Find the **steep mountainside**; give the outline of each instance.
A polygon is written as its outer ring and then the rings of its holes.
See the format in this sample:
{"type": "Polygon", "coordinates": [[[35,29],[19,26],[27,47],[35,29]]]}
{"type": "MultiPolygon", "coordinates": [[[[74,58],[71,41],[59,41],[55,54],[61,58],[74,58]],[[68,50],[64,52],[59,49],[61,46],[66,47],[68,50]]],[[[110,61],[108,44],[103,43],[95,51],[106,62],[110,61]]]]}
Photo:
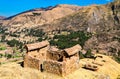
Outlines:
{"type": "Polygon", "coordinates": [[[57,19],[61,18],[65,16],[73,13],[74,12],[78,11],[78,10],[82,8],[78,6],[66,5],[58,5],[54,7],[49,7],[45,8],[35,9],[31,10],[18,14],[14,16],[12,16],[3,21],[2,27],[3,26],[7,26],[11,28],[12,29],[8,29],[12,31],[14,30],[17,31],[19,27],[21,29],[28,27],[26,28],[34,27],[40,25],[46,24],[51,22],[57,19]]]}
{"type": "Polygon", "coordinates": [[[85,49],[91,49],[100,50],[104,50],[108,52],[113,55],[114,54],[115,54],[119,55],[116,53],[120,52],[120,1],[119,1],[104,5],[94,5],[86,7],[85,7],[77,12],[67,16],[54,21],[52,23],[43,25],[41,26],[39,26],[36,28],[45,29],[43,30],[47,32],[52,31],[56,31],[54,32],[61,30],[67,31],[72,30],[77,31],[79,30],[92,33],[92,37],[87,41],[86,42],[84,46],[85,49]]]}
{"type": "Polygon", "coordinates": [[[67,32],[72,30],[73,31],[82,31],[92,33],[92,37],[87,41],[86,42],[84,46],[84,49],[88,49],[103,50],[110,52],[115,52],[111,54],[118,54],[116,53],[120,52],[120,1],[118,0],[117,1],[104,5],[94,5],[83,7],[74,6],[68,5],[60,5],[53,7],[46,8],[40,9],[36,9],[24,12],[15,16],[8,18],[2,22],[2,26],[6,26],[4,28],[4,34],[6,35],[6,39],[8,40],[13,39],[13,38],[23,42],[24,41],[36,41],[37,39],[37,37],[32,37],[35,36],[41,36],[39,35],[43,33],[41,31],[45,32],[45,35],[49,35],[47,34],[53,35],[58,33],[61,31],[67,31],[67,32]]]}

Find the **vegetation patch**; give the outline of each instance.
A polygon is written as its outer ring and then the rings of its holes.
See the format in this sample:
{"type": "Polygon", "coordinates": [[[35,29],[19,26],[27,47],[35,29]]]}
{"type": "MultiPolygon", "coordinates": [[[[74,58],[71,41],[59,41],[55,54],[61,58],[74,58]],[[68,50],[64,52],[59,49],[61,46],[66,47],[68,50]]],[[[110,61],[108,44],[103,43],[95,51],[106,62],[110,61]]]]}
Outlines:
{"type": "Polygon", "coordinates": [[[28,35],[32,36],[41,37],[45,34],[42,29],[31,29],[28,31],[28,35]]]}
{"type": "Polygon", "coordinates": [[[113,58],[116,62],[120,63],[120,57],[114,56],[113,58]]]}
{"type": "Polygon", "coordinates": [[[5,46],[1,46],[0,49],[1,50],[5,50],[7,48],[5,46]]]}
{"type": "Polygon", "coordinates": [[[8,42],[6,43],[12,47],[15,47],[13,46],[20,48],[22,48],[23,44],[23,43],[17,40],[13,39],[9,41],[6,41],[8,42]]]}
{"type": "Polygon", "coordinates": [[[62,49],[71,47],[77,44],[79,44],[83,47],[86,41],[90,38],[91,38],[91,33],[86,33],[82,31],[78,31],[76,32],[71,32],[70,34],[66,35],[56,35],[52,38],[54,39],[50,41],[50,44],[53,45],[58,46],[58,48],[62,49]]]}

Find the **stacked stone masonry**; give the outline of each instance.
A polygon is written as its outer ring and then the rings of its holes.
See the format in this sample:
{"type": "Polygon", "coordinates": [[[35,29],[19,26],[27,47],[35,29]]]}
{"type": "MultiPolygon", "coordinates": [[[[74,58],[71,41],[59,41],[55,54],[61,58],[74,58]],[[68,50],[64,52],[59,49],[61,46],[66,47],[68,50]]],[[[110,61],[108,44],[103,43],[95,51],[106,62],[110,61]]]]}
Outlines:
{"type": "MultiPolygon", "coordinates": [[[[39,46],[40,48],[37,47],[35,50],[35,47],[34,47],[29,50],[27,50],[31,47],[27,47],[27,46],[31,46],[32,47],[31,45],[36,46],[33,44],[26,45],[27,53],[26,54],[24,58],[24,67],[28,67],[37,69],[41,71],[45,71],[50,73],[57,74],[61,76],[65,76],[73,72],[79,68],[79,51],[81,50],[81,46],[79,45],[74,46],[70,48],[63,50],[58,49],[55,47],[50,46],[48,43],[47,41],[46,41],[41,43],[41,42],[38,43],[41,44],[43,46],[40,46],[40,45],[39,46]],[[74,48],[75,51],[70,51],[74,48]],[[47,43],[44,43],[46,42],[47,42],[47,43]],[[69,51],[71,52],[68,52],[69,51]]],[[[35,44],[37,44],[38,45],[36,42],[35,44]]]]}

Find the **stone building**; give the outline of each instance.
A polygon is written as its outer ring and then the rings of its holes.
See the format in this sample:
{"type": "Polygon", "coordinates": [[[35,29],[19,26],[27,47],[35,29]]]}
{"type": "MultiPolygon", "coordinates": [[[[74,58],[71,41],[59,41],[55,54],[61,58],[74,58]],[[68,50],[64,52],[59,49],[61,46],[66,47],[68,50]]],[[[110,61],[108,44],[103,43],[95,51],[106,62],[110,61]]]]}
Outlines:
{"type": "Polygon", "coordinates": [[[47,60],[46,59],[47,50],[49,46],[49,42],[47,41],[42,41],[42,42],[31,44],[29,44],[25,45],[25,47],[27,51],[27,52],[24,58],[24,67],[28,67],[37,69],[42,71],[43,70],[42,67],[43,61],[47,60]]]}
{"type": "Polygon", "coordinates": [[[41,71],[44,71],[49,72],[55,74],[57,74],[62,76],[69,75],[67,74],[71,73],[79,68],[79,51],[81,50],[81,46],[79,45],[78,44],[70,48],[65,49],[61,50],[53,46],[50,46],[48,41],[42,41],[44,42],[37,43],[26,45],[27,52],[24,59],[24,67],[29,67],[37,69],[41,71]],[[36,48],[34,47],[35,45],[36,47],[36,48]]]}

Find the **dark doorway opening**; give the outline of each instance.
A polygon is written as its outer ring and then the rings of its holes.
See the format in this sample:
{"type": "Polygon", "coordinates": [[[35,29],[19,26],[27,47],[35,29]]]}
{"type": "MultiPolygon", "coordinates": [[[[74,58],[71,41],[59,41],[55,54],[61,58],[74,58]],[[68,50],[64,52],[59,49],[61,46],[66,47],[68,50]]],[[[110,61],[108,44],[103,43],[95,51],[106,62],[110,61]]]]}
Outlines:
{"type": "Polygon", "coordinates": [[[40,71],[43,72],[43,66],[44,65],[40,64],[40,71]]]}

